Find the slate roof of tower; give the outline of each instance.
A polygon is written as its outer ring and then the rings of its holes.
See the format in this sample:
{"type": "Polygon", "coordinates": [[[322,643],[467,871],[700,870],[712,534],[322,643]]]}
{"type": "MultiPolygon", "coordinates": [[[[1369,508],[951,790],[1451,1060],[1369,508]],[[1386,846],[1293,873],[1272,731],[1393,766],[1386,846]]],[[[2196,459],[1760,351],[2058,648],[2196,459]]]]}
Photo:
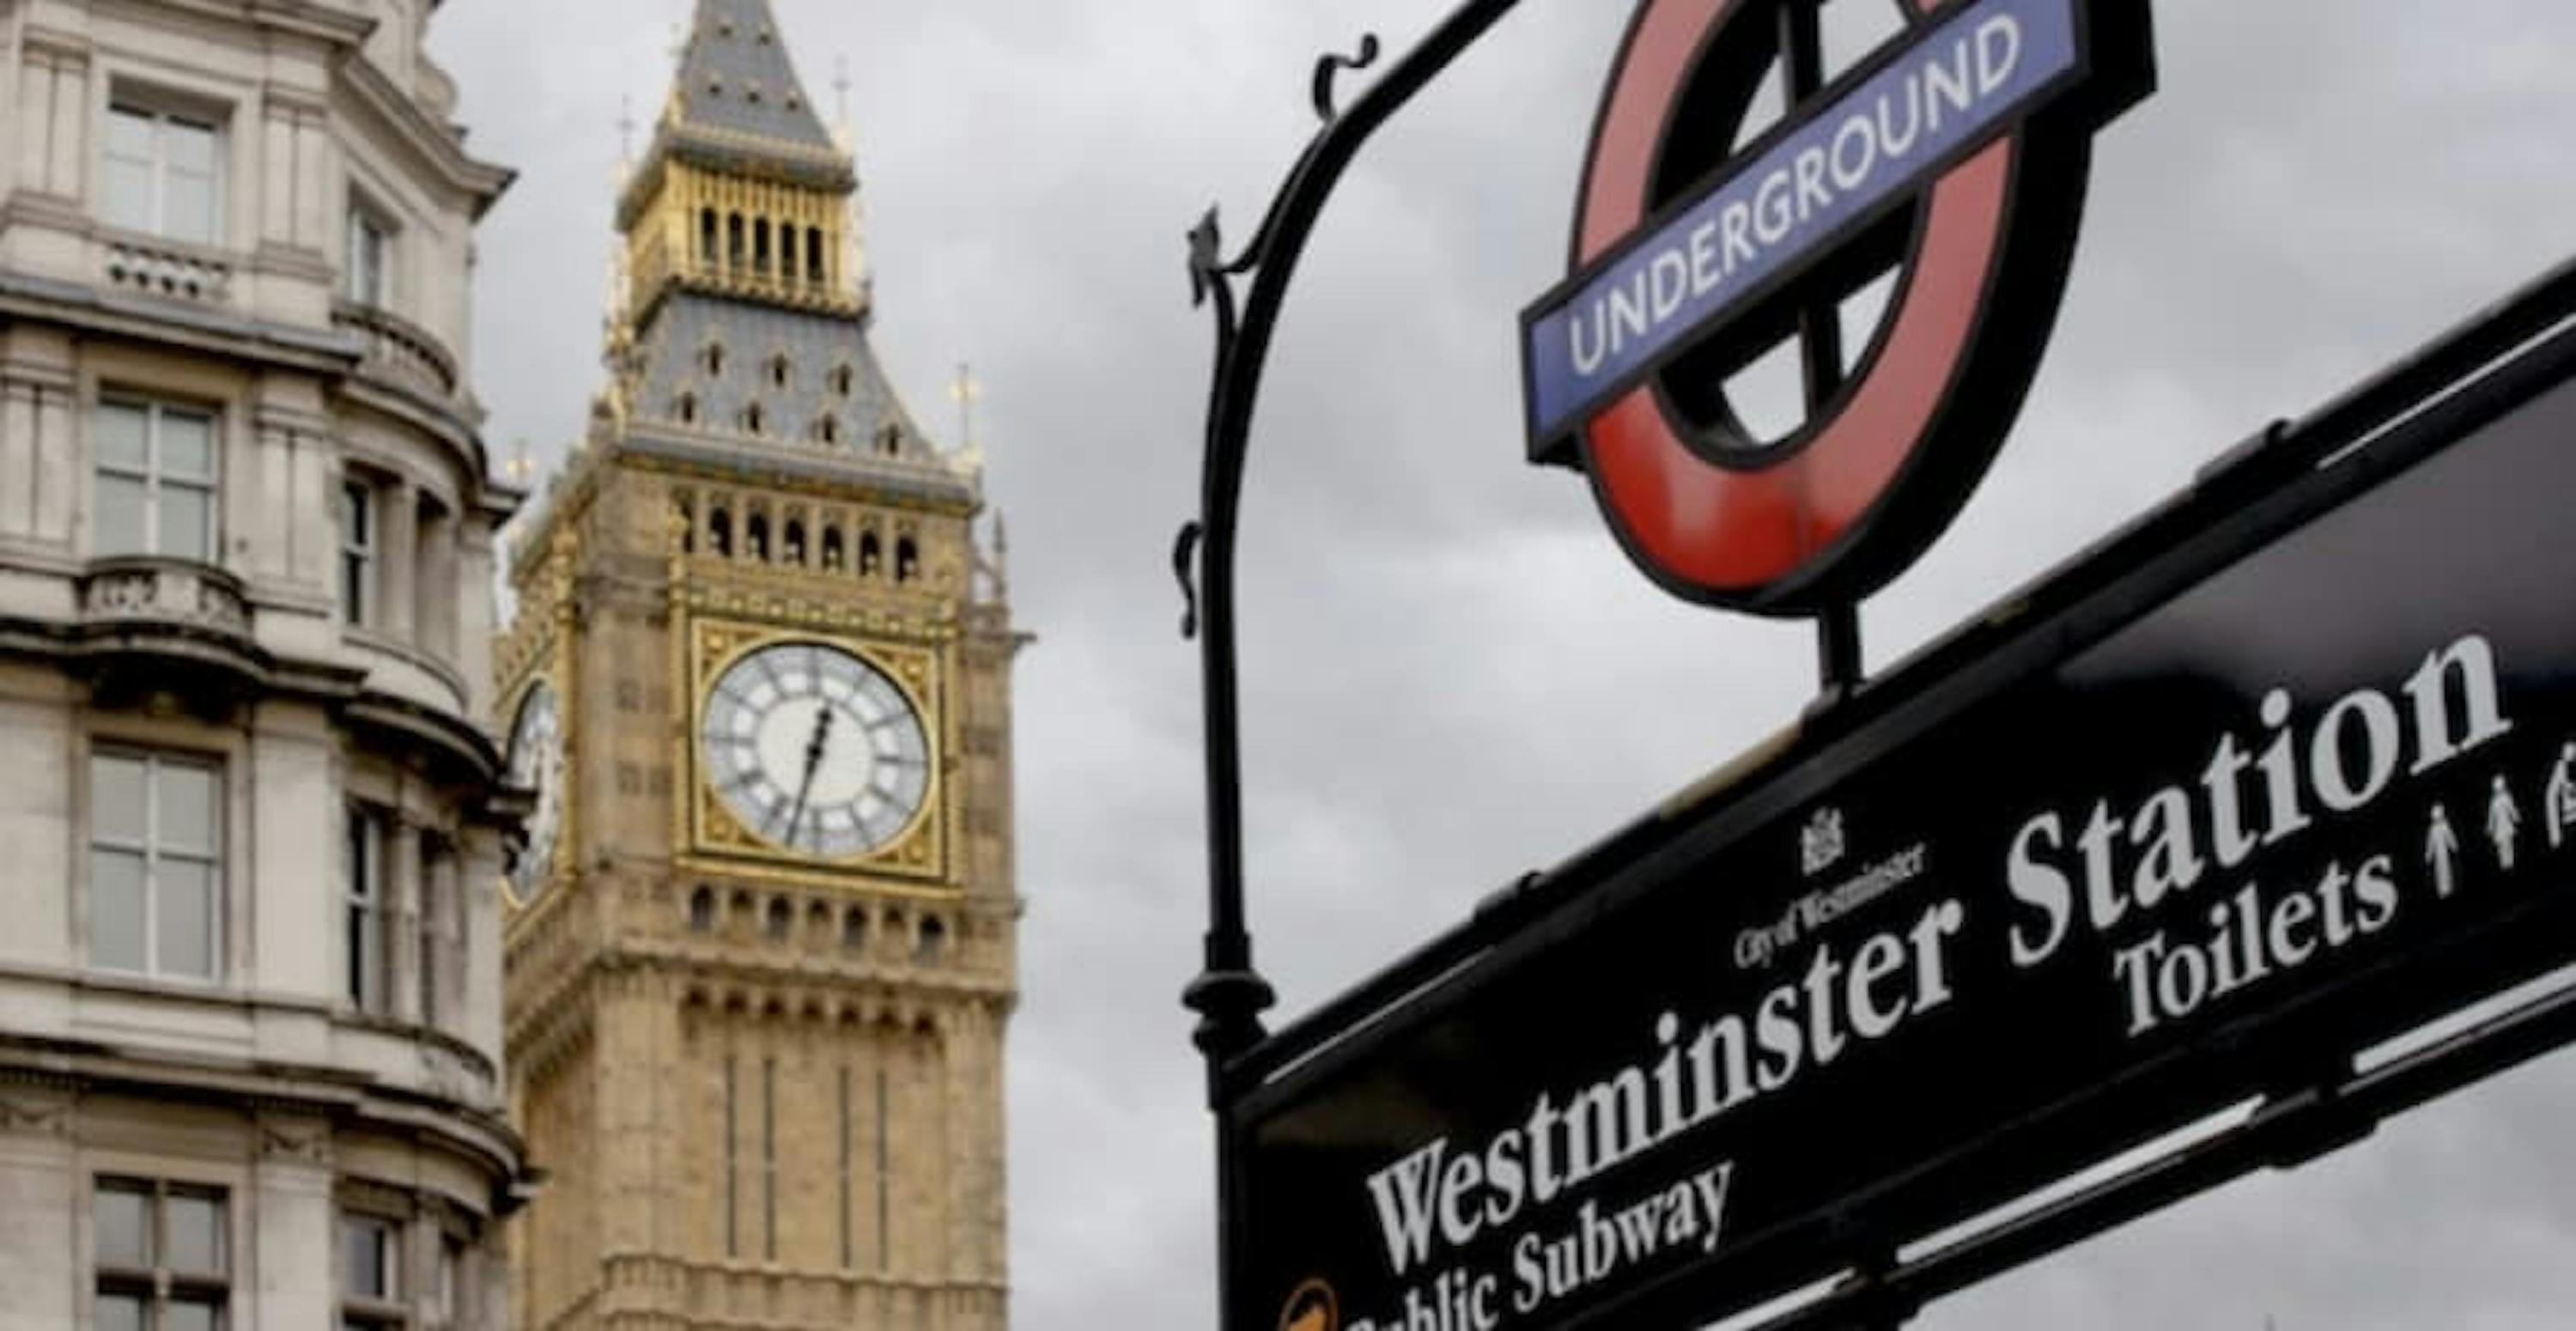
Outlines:
{"type": "Polygon", "coordinates": [[[768,0],[699,0],[693,27],[680,62],[681,127],[710,129],[837,152],[837,147],[817,116],[787,53],[768,0]]]}

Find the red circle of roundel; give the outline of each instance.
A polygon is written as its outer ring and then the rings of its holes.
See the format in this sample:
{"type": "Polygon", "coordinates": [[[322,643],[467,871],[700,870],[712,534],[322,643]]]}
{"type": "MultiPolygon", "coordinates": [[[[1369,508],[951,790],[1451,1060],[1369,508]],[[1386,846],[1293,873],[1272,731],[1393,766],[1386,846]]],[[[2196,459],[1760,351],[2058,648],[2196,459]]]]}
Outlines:
{"type": "MultiPolygon", "coordinates": [[[[2084,176],[2085,136],[2039,141],[2026,123],[1950,168],[1925,190],[1903,279],[1884,314],[1878,351],[1809,425],[1804,445],[1728,467],[1707,460],[1689,444],[1650,384],[1641,384],[1602,409],[1578,432],[1597,500],[1629,555],[1657,582],[1689,599],[1764,613],[1801,614],[1856,600],[1891,578],[1928,544],[1983,473],[2018,407],[2062,291],[2084,176]]],[[[1645,223],[1656,202],[1650,195],[1667,129],[1709,38],[1739,16],[1768,17],[1763,0],[1642,0],[1602,106],[1580,200],[1572,266],[1581,270],[1645,223]]],[[[1947,0],[1906,0],[1917,25],[1947,0]]]]}

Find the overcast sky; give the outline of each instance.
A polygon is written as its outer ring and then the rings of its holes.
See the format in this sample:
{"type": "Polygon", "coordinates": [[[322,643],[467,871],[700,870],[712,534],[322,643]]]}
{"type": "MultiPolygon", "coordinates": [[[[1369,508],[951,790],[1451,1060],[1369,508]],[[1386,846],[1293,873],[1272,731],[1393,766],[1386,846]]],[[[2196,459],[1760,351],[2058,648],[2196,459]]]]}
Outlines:
{"type": "MultiPolygon", "coordinates": [[[[1041,639],[1021,662],[1017,694],[1025,1001],[1011,1032],[1013,1277],[1019,1326],[1193,1327],[1211,1322],[1209,1159],[1199,1069],[1176,994],[1195,970],[1204,896],[1197,680],[1167,553],[1194,504],[1210,335],[1187,301],[1183,231],[1213,201],[1242,238],[1309,132],[1308,61],[1370,28],[1406,47],[1449,0],[775,0],[817,105],[846,59],[879,315],[873,341],[922,423],[955,444],[954,364],[974,362],[991,497],[1009,514],[1017,617],[1041,639]]],[[[1523,464],[1513,334],[1520,307],[1561,277],[1578,155],[1627,3],[1532,0],[1374,144],[1335,201],[1294,292],[1258,427],[1243,542],[1250,882],[1261,963],[1294,1013],[1387,962],[1523,871],[1561,859],[1791,719],[1813,687],[1806,631],[1698,611],[1657,592],[1624,562],[1576,477],[1523,464]]],[[[2162,0],[2162,91],[2102,139],[2090,218],[2060,329],[2026,416],[1990,480],[1933,554],[1868,608],[1869,659],[1881,666],[2186,482],[2194,468],[2271,418],[2298,414],[2576,249],[2576,7],[2563,0],[2162,0]]],[[[1930,1311],[1926,1328],[2224,1328],[2559,1331],[2576,1305],[2576,1061],[2564,1056],[2386,1126],[2370,1144],[2295,1174],[2256,1178],[1930,1311]]],[[[459,79],[474,149],[523,173],[482,230],[476,363],[496,457],[524,437],[542,464],[559,458],[594,389],[621,101],[646,122],[662,102],[683,0],[450,0],[433,25],[433,48],[459,79]]]]}

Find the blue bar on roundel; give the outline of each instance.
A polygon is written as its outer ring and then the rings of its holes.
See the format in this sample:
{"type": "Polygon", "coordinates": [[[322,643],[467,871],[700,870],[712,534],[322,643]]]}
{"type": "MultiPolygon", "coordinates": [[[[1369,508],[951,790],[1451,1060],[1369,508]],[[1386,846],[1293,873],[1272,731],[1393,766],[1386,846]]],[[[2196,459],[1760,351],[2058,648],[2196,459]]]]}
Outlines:
{"type": "Polygon", "coordinates": [[[1745,310],[1769,290],[1818,261],[1844,236],[1915,193],[1929,178],[2000,134],[2084,71],[2075,0],[1982,0],[1959,8],[1892,61],[1803,115],[1798,127],[1732,168],[1704,193],[1543,300],[1526,323],[1524,350],[1532,441],[1560,437],[1658,363],[1745,310]]]}

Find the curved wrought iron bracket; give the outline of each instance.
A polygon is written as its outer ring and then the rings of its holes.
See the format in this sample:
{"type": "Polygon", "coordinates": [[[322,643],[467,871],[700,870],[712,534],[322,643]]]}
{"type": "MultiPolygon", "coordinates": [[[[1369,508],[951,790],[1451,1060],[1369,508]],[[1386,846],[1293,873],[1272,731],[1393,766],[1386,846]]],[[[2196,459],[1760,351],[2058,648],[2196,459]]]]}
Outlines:
{"type": "Polygon", "coordinates": [[[1381,51],[1375,35],[1364,36],[1352,55],[1329,54],[1318,60],[1311,81],[1312,102],[1323,120],[1241,252],[1228,258],[1214,207],[1189,231],[1189,267],[1194,304],[1212,307],[1216,346],[1206,418],[1201,513],[1176,541],[1174,558],[1185,599],[1184,630],[1196,629],[1204,677],[1210,867],[1210,925],[1205,941],[1205,968],[1183,999],[1201,1018],[1193,1039],[1208,1061],[1211,1101],[1222,1109],[1224,1065],[1263,1039],[1261,1016],[1275,998],[1254,967],[1243,905],[1242,832],[1234,618],[1235,539],[1250,426],[1270,345],[1290,280],[1323,207],[1358,151],[1380,126],[1520,1],[1467,0],[1343,108],[1336,95],[1341,74],[1374,68],[1381,51]],[[1236,279],[1248,277],[1249,291],[1238,300],[1236,279]]]}
{"type": "Polygon", "coordinates": [[[1290,171],[1244,250],[1228,259],[1216,208],[1211,207],[1187,235],[1193,304],[1211,308],[1216,344],[1206,416],[1200,515],[1177,534],[1172,558],[1184,598],[1183,636],[1196,635],[1202,661],[1208,825],[1210,918],[1204,941],[1204,969],[1185,991],[1182,1002],[1201,1017],[1192,1038],[1206,1060],[1209,1099],[1216,1116],[1219,1295],[1222,1320],[1235,1319],[1233,1237],[1240,1221],[1239,1124],[1232,1113],[1228,1066],[1266,1038],[1261,1017],[1276,998],[1255,967],[1245,915],[1235,634],[1235,539],[1251,422],[1267,355],[1289,282],[1325,203],[1359,149],[1388,118],[1520,1],[1467,0],[1344,108],[1336,97],[1341,74],[1373,68],[1381,51],[1375,36],[1364,36],[1353,55],[1328,54],[1316,61],[1310,98],[1323,123],[1290,171]],[[1249,276],[1249,293],[1238,299],[1235,280],[1249,276]]]}

